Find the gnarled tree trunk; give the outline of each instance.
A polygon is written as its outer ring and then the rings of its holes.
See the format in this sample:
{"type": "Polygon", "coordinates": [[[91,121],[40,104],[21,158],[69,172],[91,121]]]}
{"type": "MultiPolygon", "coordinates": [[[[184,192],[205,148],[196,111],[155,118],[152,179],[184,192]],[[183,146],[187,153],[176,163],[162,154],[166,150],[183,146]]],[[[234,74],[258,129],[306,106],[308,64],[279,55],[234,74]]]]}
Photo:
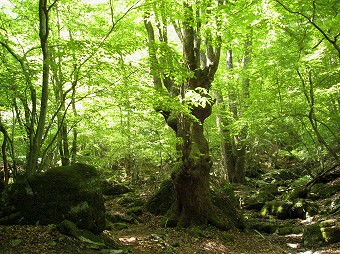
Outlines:
{"type": "Polygon", "coordinates": [[[173,219],[177,222],[177,226],[183,227],[208,224],[213,207],[211,199],[209,186],[210,180],[209,174],[211,170],[211,160],[210,160],[208,143],[203,133],[203,126],[199,123],[191,121],[184,116],[183,116],[179,125],[181,125],[177,134],[179,136],[183,138],[182,152],[182,156],[181,160],[177,166],[178,168],[173,172],[172,177],[175,186],[176,196],[176,201],[172,208],[173,215],[172,213],[173,219]]]}
{"type": "MultiPolygon", "coordinates": [[[[176,82],[163,73],[161,69],[164,57],[157,55],[157,45],[154,27],[151,21],[151,12],[146,13],[144,24],[148,33],[150,62],[155,88],[159,91],[167,91],[169,97],[180,97],[183,106],[188,106],[190,113],[174,112],[166,108],[157,108],[163,115],[169,126],[176,132],[176,136],[180,141],[176,147],[180,156],[172,174],[172,178],[175,189],[175,200],[168,214],[168,225],[183,227],[211,224],[224,229],[231,226],[227,218],[213,203],[209,186],[210,180],[211,162],[208,143],[204,135],[203,124],[206,118],[211,115],[212,102],[209,93],[213,79],[219,63],[221,38],[209,35],[205,38],[202,38],[200,14],[211,15],[207,3],[193,7],[188,1],[183,1],[183,20],[176,20],[172,22],[182,45],[184,62],[183,66],[191,75],[182,83],[176,86],[176,82]],[[186,95],[191,92],[199,94],[200,102],[191,101],[186,95]],[[204,47],[200,46],[204,42],[204,47]]],[[[163,15],[160,19],[155,11],[155,18],[158,22],[158,37],[163,44],[167,44],[167,33],[166,29],[168,25],[163,15]]],[[[221,5],[223,1],[216,1],[215,6],[221,5]]],[[[219,16],[213,16],[218,24],[219,16]]]]}

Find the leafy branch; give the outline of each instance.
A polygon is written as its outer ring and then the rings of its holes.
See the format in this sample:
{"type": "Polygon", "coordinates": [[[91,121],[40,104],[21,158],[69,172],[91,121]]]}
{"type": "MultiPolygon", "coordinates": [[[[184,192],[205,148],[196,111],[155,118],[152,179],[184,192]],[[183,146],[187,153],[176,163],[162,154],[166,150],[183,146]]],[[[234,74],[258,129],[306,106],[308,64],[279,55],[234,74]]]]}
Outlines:
{"type": "Polygon", "coordinates": [[[340,47],[337,43],[337,40],[340,35],[340,33],[333,37],[333,39],[329,36],[326,33],[314,20],[315,20],[315,14],[316,8],[315,1],[313,1],[313,12],[312,17],[309,17],[305,14],[301,12],[297,11],[295,11],[291,9],[278,0],[273,0],[276,2],[287,11],[292,14],[295,14],[301,16],[307,20],[308,22],[309,23],[317,29],[329,43],[331,43],[333,47],[337,50],[340,59],[340,47]]]}
{"type": "Polygon", "coordinates": [[[112,24],[109,30],[103,37],[91,54],[85,59],[84,59],[82,63],[80,63],[79,69],[88,61],[93,57],[95,56],[95,55],[112,33],[116,27],[118,23],[124,19],[131,11],[137,8],[138,8],[138,4],[143,0],[139,0],[137,1],[132,5],[115,21],[114,16],[114,14],[112,0],[110,0],[110,6],[111,20],[112,24]]]}

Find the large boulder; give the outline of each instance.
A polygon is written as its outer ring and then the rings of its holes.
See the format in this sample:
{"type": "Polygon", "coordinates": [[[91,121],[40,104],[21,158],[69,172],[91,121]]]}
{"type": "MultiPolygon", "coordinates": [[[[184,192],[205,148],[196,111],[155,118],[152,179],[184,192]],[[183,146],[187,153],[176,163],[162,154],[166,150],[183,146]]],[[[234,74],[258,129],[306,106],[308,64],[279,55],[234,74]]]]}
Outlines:
{"type": "Polygon", "coordinates": [[[324,241],[320,227],[318,224],[312,224],[306,226],[303,233],[303,242],[305,247],[308,248],[316,248],[322,246],[324,243],[324,241]]]}
{"type": "Polygon", "coordinates": [[[262,184],[259,190],[243,197],[242,200],[242,206],[244,209],[261,211],[261,210],[266,203],[267,202],[275,199],[275,196],[278,195],[278,187],[274,184],[262,184]]]}
{"type": "Polygon", "coordinates": [[[337,219],[333,218],[329,219],[328,219],[314,223],[315,224],[307,225],[305,228],[303,234],[303,238],[304,246],[307,248],[316,248],[324,245],[336,243],[340,242],[340,223],[337,219]]]}
{"type": "Polygon", "coordinates": [[[167,212],[171,207],[175,199],[175,190],[174,185],[171,179],[170,179],[163,181],[159,189],[148,201],[145,206],[146,206],[147,211],[155,215],[165,215],[167,212]]]}
{"type": "Polygon", "coordinates": [[[2,208],[0,208],[0,224],[57,224],[66,219],[72,221],[80,228],[89,230],[95,233],[101,233],[105,228],[105,210],[99,175],[97,171],[94,167],[83,164],[73,164],[75,165],[54,168],[40,174],[35,175],[26,179],[18,180],[4,191],[1,198],[2,208]]]}

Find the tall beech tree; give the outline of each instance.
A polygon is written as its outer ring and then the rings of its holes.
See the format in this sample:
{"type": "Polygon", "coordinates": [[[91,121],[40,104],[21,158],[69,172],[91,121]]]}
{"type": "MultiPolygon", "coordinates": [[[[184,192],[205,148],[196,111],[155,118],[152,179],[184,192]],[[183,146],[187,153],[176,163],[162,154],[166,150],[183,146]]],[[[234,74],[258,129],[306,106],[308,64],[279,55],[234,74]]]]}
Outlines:
{"type": "Polygon", "coordinates": [[[175,187],[176,199],[170,211],[170,218],[168,223],[180,227],[211,224],[221,228],[225,228],[230,226],[224,216],[216,216],[219,212],[212,202],[209,186],[212,163],[209,152],[209,146],[203,130],[203,123],[211,114],[211,110],[213,103],[209,94],[213,80],[219,64],[221,48],[221,40],[219,28],[221,22],[218,11],[224,1],[185,1],[180,4],[170,1],[162,1],[154,6],[154,10],[147,10],[144,21],[148,35],[150,63],[155,89],[162,94],[166,93],[169,98],[178,98],[183,107],[187,107],[187,111],[179,112],[164,105],[158,105],[157,109],[162,113],[169,126],[174,130],[179,141],[177,147],[179,159],[171,176],[175,187]],[[182,47],[182,57],[175,57],[169,42],[169,28],[170,24],[174,28],[182,47]],[[176,80],[176,74],[173,67],[177,67],[184,78],[176,80]],[[174,59],[182,59],[181,66],[176,66],[176,63],[169,63],[174,59]],[[169,14],[174,11],[176,15],[169,14]]]}
{"type": "MultiPolygon", "coordinates": [[[[16,59],[22,69],[22,73],[25,78],[26,85],[31,98],[20,96],[14,99],[14,102],[17,113],[17,117],[20,118],[20,112],[18,110],[17,98],[22,103],[25,111],[24,122],[20,119],[19,120],[25,127],[27,133],[29,146],[26,165],[26,174],[30,175],[35,173],[37,169],[37,164],[44,138],[48,103],[49,97],[49,73],[50,65],[48,40],[49,34],[49,14],[54,5],[57,3],[57,0],[50,3],[46,0],[40,0],[38,5],[39,21],[39,35],[42,60],[41,83],[41,91],[38,92],[33,82],[33,72],[25,54],[22,56],[13,49],[7,41],[3,40],[0,41],[1,45],[16,59]]],[[[34,48],[29,50],[34,50],[34,48]]]]}
{"type": "MultiPolygon", "coordinates": [[[[41,87],[40,108],[39,118],[37,120],[38,123],[36,129],[35,133],[32,137],[30,141],[30,146],[29,153],[27,157],[27,168],[26,173],[30,175],[35,173],[37,169],[37,165],[43,140],[43,136],[45,131],[45,127],[49,95],[49,85],[50,57],[48,41],[49,33],[49,13],[54,4],[58,1],[54,1],[49,7],[48,0],[39,0],[39,35],[42,53],[42,83],[41,87]]],[[[33,119],[35,117],[32,113],[33,119]]]]}

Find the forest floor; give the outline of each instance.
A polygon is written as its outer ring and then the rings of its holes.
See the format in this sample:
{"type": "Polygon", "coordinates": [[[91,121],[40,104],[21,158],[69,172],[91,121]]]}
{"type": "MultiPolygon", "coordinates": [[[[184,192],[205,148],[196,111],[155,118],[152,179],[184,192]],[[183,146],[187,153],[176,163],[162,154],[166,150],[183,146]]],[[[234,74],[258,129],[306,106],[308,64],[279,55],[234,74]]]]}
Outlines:
{"type": "Polygon", "coordinates": [[[134,224],[127,228],[122,230],[117,230],[103,231],[105,235],[110,237],[122,247],[118,250],[102,250],[90,249],[86,247],[78,240],[60,233],[55,227],[47,226],[0,226],[0,253],[6,254],[27,253],[44,253],[48,254],[57,253],[83,253],[87,254],[98,253],[108,254],[121,253],[145,254],[160,253],[201,254],[225,253],[232,254],[266,254],[300,253],[309,254],[327,254],[340,253],[340,248],[339,244],[312,251],[301,248],[301,235],[278,236],[274,234],[268,235],[264,235],[257,232],[239,232],[235,231],[225,232],[219,231],[211,228],[204,231],[201,236],[193,235],[189,230],[179,230],[167,228],[161,228],[155,225],[157,218],[150,218],[149,223],[144,223],[134,224]]]}
{"type": "MultiPolygon", "coordinates": [[[[218,253],[239,254],[243,253],[248,254],[268,253],[269,254],[296,253],[313,254],[326,254],[340,253],[340,247],[339,243],[315,250],[308,250],[303,248],[301,242],[302,235],[292,235],[280,236],[276,234],[265,234],[255,231],[247,231],[243,232],[233,231],[221,231],[211,227],[201,230],[196,230],[188,229],[180,230],[160,227],[161,218],[144,212],[138,219],[132,223],[127,223],[123,230],[113,227],[109,230],[104,231],[103,234],[113,240],[120,249],[93,249],[76,239],[62,234],[57,230],[56,226],[0,226],[0,254],[23,253],[51,254],[56,253],[86,253],[90,254],[94,253],[111,254],[119,253],[148,254],[159,253],[198,254],[218,253]]],[[[125,212],[123,207],[117,201],[117,197],[107,197],[106,202],[107,208],[115,210],[111,212],[118,214],[125,212]],[[120,212],[116,207],[121,207],[120,212]]]]}

